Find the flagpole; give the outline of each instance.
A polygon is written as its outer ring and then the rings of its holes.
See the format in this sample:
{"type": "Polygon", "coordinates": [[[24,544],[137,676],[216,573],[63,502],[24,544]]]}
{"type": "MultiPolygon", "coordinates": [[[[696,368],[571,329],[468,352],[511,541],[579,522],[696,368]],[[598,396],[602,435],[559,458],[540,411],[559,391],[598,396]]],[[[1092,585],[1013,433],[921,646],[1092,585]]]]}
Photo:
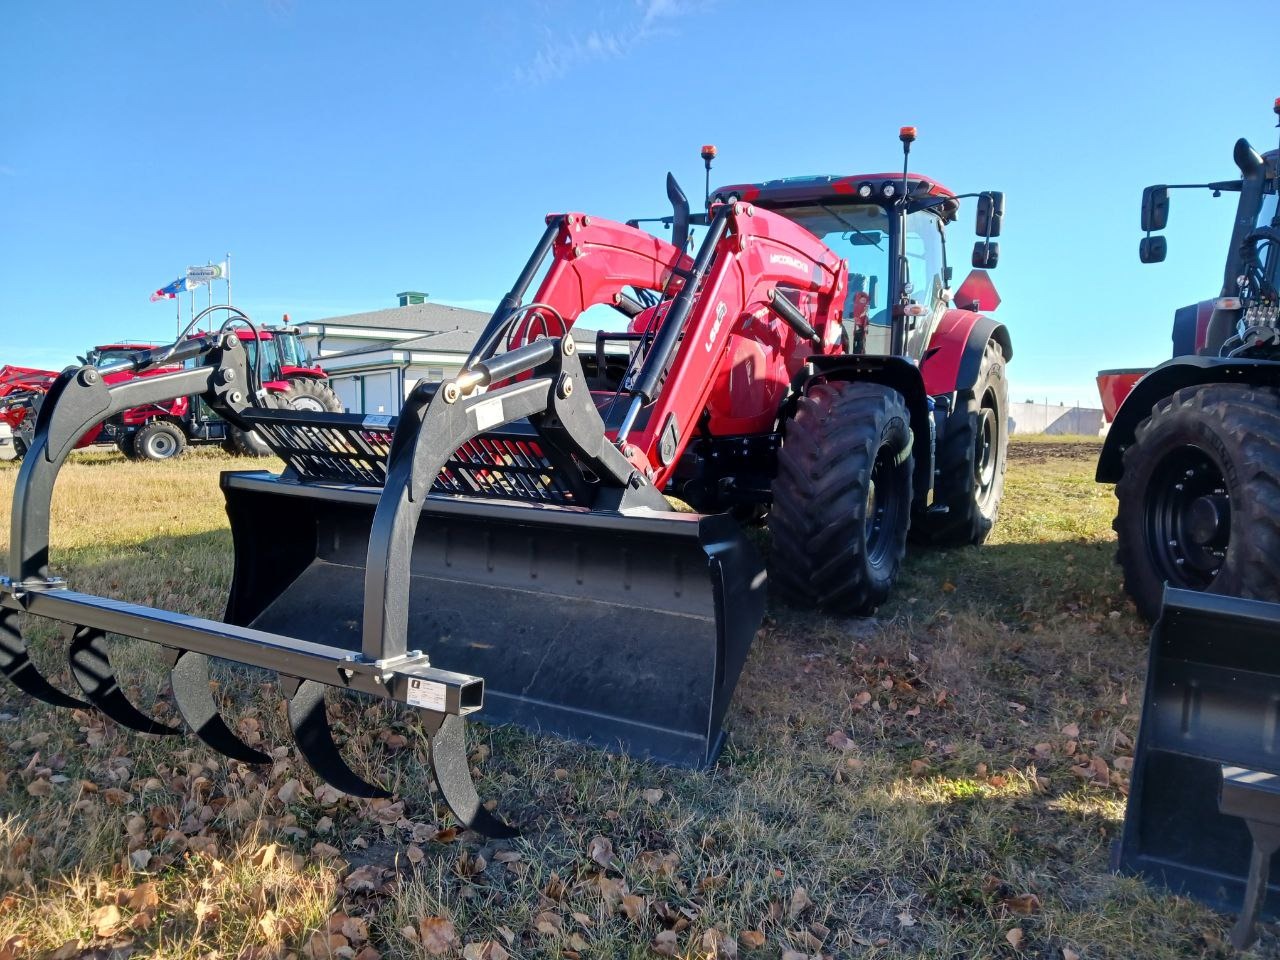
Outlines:
{"type": "Polygon", "coordinates": [[[176,331],[176,335],[180,335],[182,330],[181,315],[181,302],[180,297],[175,297],[176,313],[176,322],[177,326],[176,331]]]}
{"type": "MultiPolygon", "coordinates": [[[[207,305],[211,308],[213,299],[212,288],[212,282],[210,281],[207,285],[207,305]]],[[[207,261],[206,266],[212,265],[210,261],[207,261]]]]}
{"type": "Polygon", "coordinates": [[[230,264],[231,258],[231,254],[227,251],[226,258],[226,300],[228,305],[232,304],[231,289],[230,264]]]}

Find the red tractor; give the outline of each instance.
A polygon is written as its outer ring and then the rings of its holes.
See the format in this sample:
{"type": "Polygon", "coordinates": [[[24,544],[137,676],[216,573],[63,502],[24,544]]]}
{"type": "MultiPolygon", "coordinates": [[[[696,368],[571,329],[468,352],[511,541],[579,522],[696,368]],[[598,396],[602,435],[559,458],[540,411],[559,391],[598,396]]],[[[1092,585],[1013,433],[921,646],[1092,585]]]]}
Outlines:
{"type": "MultiPolygon", "coordinates": [[[[231,453],[263,457],[271,452],[256,433],[242,430],[224,421],[193,395],[130,408],[81,437],[78,448],[110,441],[129,459],[165,460],[181,454],[188,444],[220,443],[231,453]]],[[[340,412],[343,405],[326,383],[327,374],[307,356],[295,327],[281,327],[238,328],[235,333],[245,344],[251,363],[257,363],[258,344],[262,345],[260,370],[263,388],[283,405],[300,410],[340,412]]],[[[23,455],[34,427],[32,412],[57,373],[34,371],[40,378],[27,377],[24,382],[33,389],[23,390],[7,414],[0,410],[12,427],[17,455],[23,455]]],[[[81,361],[96,367],[107,367],[151,348],[152,344],[118,343],[96,346],[81,361]]],[[[174,372],[175,365],[157,365],[138,373],[127,370],[106,373],[103,380],[109,384],[174,372]]]]}
{"type": "MultiPolygon", "coordinates": [[[[1164,584],[1177,588],[1280,601],[1280,492],[1280,231],[1276,192],[1280,177],[1280,152],[1260,155],[1242,138],[1233,151],[1240,178],[1199,185],[1177,185],[1240,195],[1220,296],[1175,311],[1173,359],[1147,371],[1104,371],[1098,375],[1105,405],[1115,410],[1097,470],[1097,481],[1116,484],[1118,555],[1126,587],[1142,614],[1153,621],[1159,614],[1164,584]]],[[[1163,261],[1167,250],[1166,238],[1154,234],[1167,226],[1170,186],[1156,185],[1143,192],[1140,258],[1145,264],[1163,261]]]]}

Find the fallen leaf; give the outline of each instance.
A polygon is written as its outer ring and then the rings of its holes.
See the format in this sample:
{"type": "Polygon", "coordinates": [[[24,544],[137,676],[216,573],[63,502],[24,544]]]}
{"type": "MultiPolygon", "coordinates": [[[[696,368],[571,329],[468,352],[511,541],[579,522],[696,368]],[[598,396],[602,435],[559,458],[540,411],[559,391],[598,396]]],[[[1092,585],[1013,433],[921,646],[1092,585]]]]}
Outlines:
{"type": "Polygon", "coordinates": [[[1002,901],[1010,912],[1022,915],[1031,915],[1040,908],[1040,900],[1034,893],[1026,893],[1007,898],[1002,901]]]}
{"type": "Polygon", "coordinates": [[[825,742],[834,749],[846,752],[855,749],[856,745],[854,741],[842,730],[837,729],[831,733],[826,737],[825,742]]]}
{"type": "Polygon", "coordinates": [[[33,797],[42,797],[50,795],[53,789],[52,783],[49,780],[41,778],[33,781],[27,785],[26,790],[29,795],[33,797]]]}
{"type": "Polygon", "coordinates": [[[302,954],[309,960],[337,960],[342,957],[351,955],[348,940],[340,934],[335,933],[317,932],[310,938],[302,954]]]}
{"type": "Polygon", "coordinates": [[[1080,960],[1079,954],[1067,946],[1062,949],[1062,956],[1063,960],[1080,960]]]}
{"type": "Polygon", "coordinates": [[[124,790],[113,787],[102,791],[101,795],[109,806],[122,806],[132,801],[132,796],[124,790]]]}
{"type": "Polygon", "coordinates": [[[422,946],[432,955],[439,956],[447,954],[459,942],[454,925],[450,920],[442,917],[427,917],[418,921],[418,932],[422,946]]]}
{"type": "Polygon", "coordinates": [[[549,911],[545,911],[537,915],[534,922],[535,929],[538,933],[549,936],[553,936],[561,932],[563,928],[563,923],[562,919],[558,914],[549,911]]]}
{"type": "Polygon", "coordinates": [[[595,862],[601,866],[608,868],[614,866],[615,857],[610,839],[598,835],[591,840],[588,847],[588,856],[595,862]]]}
{"type": "Polygon", "coordinates": [[[155,908],[159,903],[158,886],[153,882],[145,882],[135,887],[129,896],[127,905],[134,911],[147,911],[155,908]]]}
{"type": "Polygon", "coordinates": [[[495,941],[486,941],[469,943],[463,949],[464,960],[508,960],[510,955],[504,947],[495,941]]]}
{"type": "Polygon", "coordinates": [[[917,921],[906,909],[897,915],[897,919],[900,925],[904,927],[910,927],[916,925],[917,921]]]}
{"type": "Polygon", "coordinates": [[[650,804],[657,804],[663,797],[665,792],[657,788],[651,788],[642,791],[642,796],[644,800],[650,804]]]}
{"type": "Polygon", "coordinates": [[[739,936],[739,942],[744,949],[751,950],[759,949],[765,945],[766,941],[766,937],[764,933],[757,929],[743,931],[739,936]]]}
{"type": "Polygon", "coordinates": [[[1005,938],[1010,945],[1016,950],[1021,950],[1024,939],[1024,934],[1021,928],[1015,927],[1010,930],[1006,933],[1005,938]]]}
{"type": "Polygon", "coordinates": [[[647,904],[646,899],[642,896],[631,894],[627,894],[622,897],[621,906],[622,911],[632,922],[639,922],[645,911],[647,904]]]}
{"type": "Polygon", "coordinates": [[[911,775],[914,777],[921,776],[928,772],[929,768],[928,762],[922,759],[915,759],[911,761],[911,775]]]}
{"type": "MultiPolygon", "coordinates": [[[[381,954],[373,947],[367,945],[356,954],[355,960],[381,960],[381,954]]],[[[492,960],[500,960],[496,956],[492,960]]]]}
{"type": "Polygon", "coordinates": [[[1061,733],[1066,737],[1070,739],[1078,739],[1080,734],[1080,729],[1077,723],[1072,723],[1065,726],[1061,729],[1061,733]]]}
{"type": "Polygon", "coordinates": [[[115,934],[122,921],[122,916],[116,905],[112,904],[101,907],[94,911],[90,918],[90,922],[97,937],[110,937],[115,934]]]}
{"type": "Polygon", "coordinates": [[[657,934],[651,944],[651,948],[660,955],[669,956],[676,956],[678,952],[678,934],[673,930],[665,930],[657,934]]]}
{"type": "Polygon", "coordinates": [[[796,887],[791,898],[788,912],[791,919],[796,919],[807,909],[813,905],[813,903],[807,894],[807,890],[803,887],[796,887]]]}
{"type": "Polygon", "coordinates": [[[733,960],[737,957],[738,945],[734,938],[727,936],[718,929],[713,927],[707,930],[703,935],[701,942],[702,948],[706,955],[714,960],[733,960]]]}

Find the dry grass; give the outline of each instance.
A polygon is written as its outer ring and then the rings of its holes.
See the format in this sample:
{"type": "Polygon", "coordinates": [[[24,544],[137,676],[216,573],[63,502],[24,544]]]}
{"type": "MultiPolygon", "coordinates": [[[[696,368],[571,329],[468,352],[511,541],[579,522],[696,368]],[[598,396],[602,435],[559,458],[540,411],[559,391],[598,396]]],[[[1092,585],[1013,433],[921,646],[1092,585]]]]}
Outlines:
{"type": "MultiPolygon", "coordinates": [[[[51,710],[0,689],[0,958],[49,955],[162,957],[419,956],[636,957],[654,954],[751,956],[1157,958],[1225,955],[1222,918],[1107,872],[1109,847],[1119,830],[1125,784],[1115,762],[1132,750],[1146,641],[1111,564],[1111,492],[1091,481],[1096,440],[1016,443],[1003,513],[993,541],[981,549],[915,553],[893,602],[876,621],[835,620],[775,607],[759,637],[735,701],[732,744],[714,772],[673,771],[507,730],[472,727],[481,792],[526,827],[522,838],[499,845],[452,833],[429,798],[413,716],[381,707],[340,713],[359,763],[388,769],[404,801],[366,804],[326,791],[284,746],[271,770],[226,763],[189,738],[139,738],[85,714],[51,710]],[[1103,759],[1113,774],[1107,783],[1087,782],[1072,771],[1087,756],[1103,759]]],[[[77,458],[60,479],[53,533],[55,567],[81,589],[217,616],[229,576],[230,546],[215,475],[233,463],[208,453],[171,465],[129,464],[110,454],[77,458]]],[[[243,732],[286,745],[278,695],[260,676],[227,674],[223,692],[243,732]]],[[[117,641],[118,659],[137,677],[135,701],[165,713],[164,670],[145,644],[117,641]]],[[[37,630],[42,664],[59,671],[55,630],[37,630]]],[[[6,503],[17,471],[0,464],[0,503],[6,503]]]]}

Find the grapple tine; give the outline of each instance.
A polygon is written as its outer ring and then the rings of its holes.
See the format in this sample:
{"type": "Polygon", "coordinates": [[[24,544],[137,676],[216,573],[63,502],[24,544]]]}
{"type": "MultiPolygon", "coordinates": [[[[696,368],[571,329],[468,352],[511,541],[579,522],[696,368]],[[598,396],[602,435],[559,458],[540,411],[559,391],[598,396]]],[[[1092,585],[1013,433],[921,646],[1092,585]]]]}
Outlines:
{"type": "Polygon", "coordinates": [[[0,672],[21,690],[36,699],[54,706],[72,708],[88,708],[90,704],[69,695],[56,688],[39,672],[31,661],[19,625],[21,611],[5,608],[0,610],[0,672]]]}
{"type": "Polygon", "coordinates": [[[482,806],[472,778],[466,752],[464,719],[456,715],[436,715],[442,717],[439,727],[430,736],[432,770],[445,801],[455,818],[467,828],[495,839],[504,839],[517,836],[519,831],[496,817],[482,806]]]}
{"type": "Polygon", "coordinates": [[[144,714],[129,701],[120,688],[110,662],[105,633],[95,628],[76,626],[71,631],[72,637],[68,657],[72,675],[91,703],[118,724],[138,732],[156,735],[178,735],[182,729],[164,724],[144,714]]]}
{"type": "Polygon", "coordinates": [[[327,714],[324,697],[325,684],[309,680],[281,677],[281,683],[289,702],[288,717],[299,751],[316,773],[331,786],[350,795],[370,799],[391,797],[389,792],[363,779],[347,765],[334,742],[327,714]],[[296,688],[289,692],[295,682],[296,688]]]}
{"type": "Polygon", "coordinates": [[[245,743],[226,722],[216,706],[210,687],[209,657],[193,651],[178,651],[172,665],[171,684],[176,705],[185,722],[200,740],[225,756],[249,764],[266,764],[272,762],[269,756],[245,743]]]}

